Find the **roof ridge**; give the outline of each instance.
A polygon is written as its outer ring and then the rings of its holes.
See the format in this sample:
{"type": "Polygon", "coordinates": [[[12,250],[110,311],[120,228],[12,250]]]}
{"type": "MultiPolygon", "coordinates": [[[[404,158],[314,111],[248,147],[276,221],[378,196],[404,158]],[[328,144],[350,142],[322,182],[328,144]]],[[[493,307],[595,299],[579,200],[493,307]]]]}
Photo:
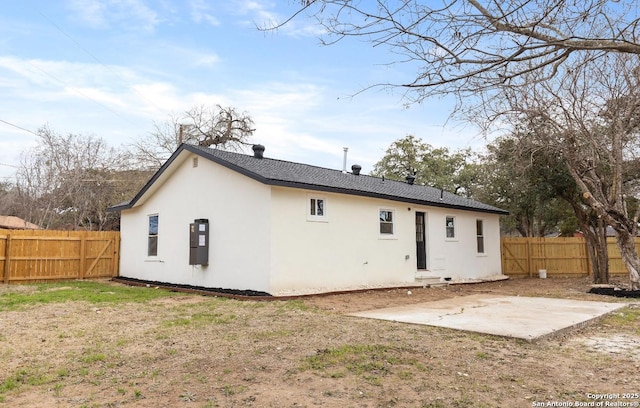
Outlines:
{"type": "MultiPolygon", "coordinates": [[[[345,174],[344,170],[334,169],[327,167],[281,159],[269,157],[266,156],[258,160],[269,160],[277,162],[286,163],[302,166],[331,171],[345,174]]],[[[365,177],[379,180],[383,182],[394,182],[403,184],[407,184],[405,181],[389,178],[382,177],[361,173],[357,175],[353,174],[353,172],[346,171],[346,174],[351,174],[360,177],[365,177]]],[[[201,149],[206,150],[209,152],[222,152],[225,154],[232,154],[249,157],[255,157],[251,154],[241,153],[232,151],[200,146],[194,145],[201,149]]],[[[430,188],[438,190],[443,190],[440,188],[424,184],[415,184],[418,186],[430,188]]],[[[454,193],[448,192],[454,194],[454,193]]]]}

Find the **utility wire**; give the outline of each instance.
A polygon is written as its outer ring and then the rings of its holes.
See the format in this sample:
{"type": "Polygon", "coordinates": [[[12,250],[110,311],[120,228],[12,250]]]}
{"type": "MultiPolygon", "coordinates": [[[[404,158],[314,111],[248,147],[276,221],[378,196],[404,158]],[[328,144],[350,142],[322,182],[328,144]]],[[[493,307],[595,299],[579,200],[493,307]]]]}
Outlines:
{"type": "Polygon", "coordinates": [[[166,113],[166,111],[155,103],[153,101],[137,90],[117,73],[108,66],[82,45],[69,34],[65,31],[46,15],[39,11],[39,14],[43,17],[52,25],[74,43],[88,55],[101,65],[113,75],[117,78],[137,95],[156,108],[161,112],[166,113]]]}
{"type": "Polygon", "coordinates": [[[1,122],[13,127],[29,133],[36,136],[40,136],[38,134],[30,130],[19,126],[4,120],[0,119],[0,123],[1,122]]]}
{"type": "Polygon", "coordinates": [[[121,115],[121,114],[105,105],[97,100],[87,95],[78,89],[68,84],[64,81],[54,76],[54,75],[39,67],[30,61],[27,61],[31,66],[37,69],[56,81],[57,81],[74,91],[85,98],[90,100],[116,115],[132,124],[135,124],[131,120],[121,115]]]}

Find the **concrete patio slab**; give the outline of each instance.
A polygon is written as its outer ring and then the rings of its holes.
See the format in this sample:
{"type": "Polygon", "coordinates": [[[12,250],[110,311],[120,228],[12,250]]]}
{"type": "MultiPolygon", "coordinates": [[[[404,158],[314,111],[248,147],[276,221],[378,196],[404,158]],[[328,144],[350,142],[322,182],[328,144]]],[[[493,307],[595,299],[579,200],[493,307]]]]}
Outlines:
{"type": "Polygon", "coordinates": [[[564,333],[568,330],[585,326],[591,321],[611,312],[623,308],[627,304],[559,299],[506,296],[480,294],[437,301],[373,310],[349,314],[351,316],[362,317],[442,327],[534,341],[564,333]]]}

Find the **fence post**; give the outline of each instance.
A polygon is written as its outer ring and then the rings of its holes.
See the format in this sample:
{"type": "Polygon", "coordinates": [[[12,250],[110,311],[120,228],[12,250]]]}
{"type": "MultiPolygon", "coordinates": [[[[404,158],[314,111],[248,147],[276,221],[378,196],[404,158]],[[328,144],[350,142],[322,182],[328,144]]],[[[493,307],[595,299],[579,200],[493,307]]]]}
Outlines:
{"type": "Polygon", "coordinates": [[[86,268],[86,239],[84,234],[82,234],[80,240],[80,263],[79,267],[80,269],[78,275],[78,276],[80,280],[84,279],[85,272],[86,268]]]}
{"type": "Polygon", "coordinates": [[[527,268],[529,273],[529,277],[532,277],[532,273],[531,256],[531,240],[529,239],[526,240],[527,246],[526,244],[527,252],[527,268]]]}
{"type": "Polygon", "coordinates": [[[114,245],[113,266],[112,274],[114,278],[115,277],[119,276],[119,269],[120,247],[120,235],[119,233],[115,233],[113,238],[114,240],[114,245]]]}
{"type": "Polygon", "coordinates": [[[10,268],[11,258],[10,254],[11,248],[11,234],[7,232],[7,235],[5,247],[5,254],[4,275],[4,279],[3,277],[4,284],[8,284],[9,282],[10,268]]]}

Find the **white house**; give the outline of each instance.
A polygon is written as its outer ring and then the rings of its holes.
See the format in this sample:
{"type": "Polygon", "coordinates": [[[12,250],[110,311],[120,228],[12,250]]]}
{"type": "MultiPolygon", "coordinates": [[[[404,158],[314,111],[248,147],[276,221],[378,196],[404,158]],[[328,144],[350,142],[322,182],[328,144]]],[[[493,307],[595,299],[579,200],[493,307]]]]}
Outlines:
{"type": "Polygon", "coordinates": [[[258,291],[275,295],[316,293],[376,286],[410,286],[430,277],[460,279],[486,278],[501,274],[499,216],[507,211],[436,189],[407,182],[394,181],[359,174],[359,166],[353,166],[351,173],[263,157],[264,146],[254,145],[254,156],[183,144],[132,200],[111,208],[121,211],[121,276],[141,280],[215,288],[258,291]]]}

